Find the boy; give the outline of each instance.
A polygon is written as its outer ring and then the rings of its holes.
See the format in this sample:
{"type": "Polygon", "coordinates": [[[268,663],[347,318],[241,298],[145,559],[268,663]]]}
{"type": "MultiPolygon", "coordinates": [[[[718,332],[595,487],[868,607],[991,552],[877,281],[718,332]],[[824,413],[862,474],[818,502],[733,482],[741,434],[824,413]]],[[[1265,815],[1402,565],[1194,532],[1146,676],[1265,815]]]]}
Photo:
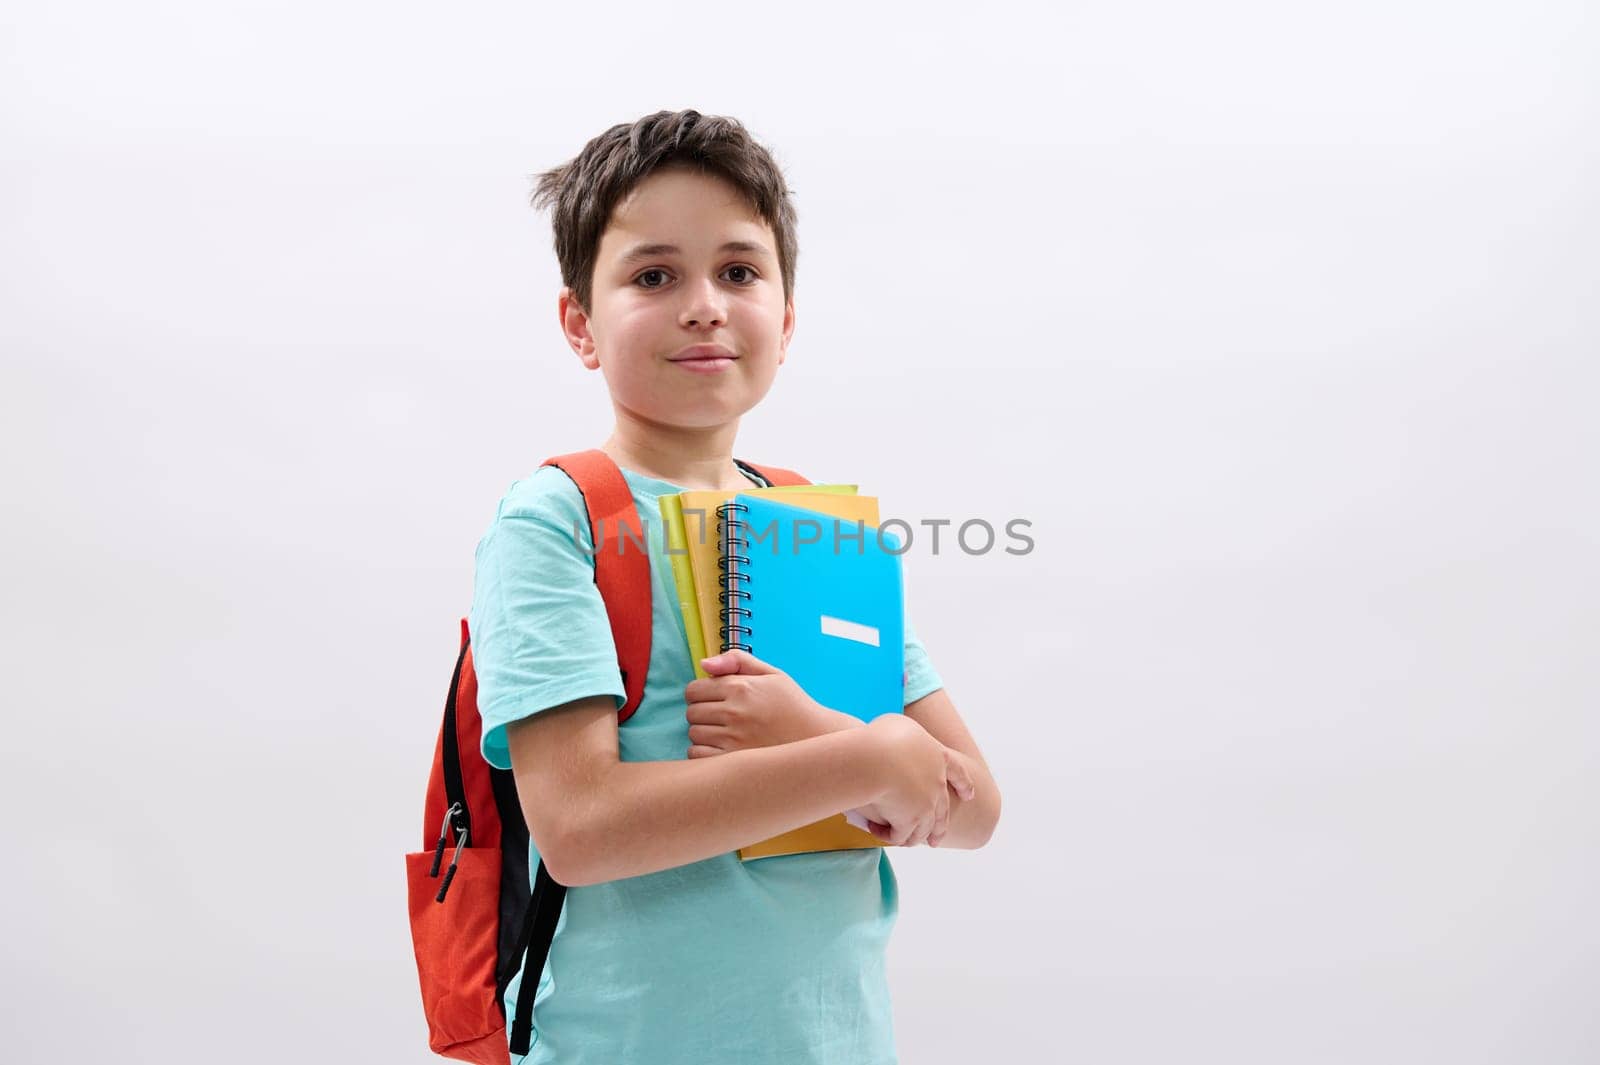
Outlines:
{"type": "Polygon", "coordinates": [[[705,660],[709,677],[695,680],[661,532],[657,498],[684,489],[741,489],[759,482],[732,458],[740,418],[764,397],[782,363],[794,325],[795,212],[774,159],[731,119],[664,111],[606,131],[569,163],[541,175],[533,203],[551,206],[563,284],[558,303],[564,335],[585,367],[602,372],[615,409],[616,427],[601,448],[621,468],[647,533],[653,588],[651,659],[642,702],[619,728],[616,714],[625,699],[613,637],[594,577],[592,537],[575,483],[549,465],[511,487],[478,547],[470,621],[487,760],[512,769],[538,860],[569,889],[539,986],[506,991],[507,1016],[521,993],[536,993],[530,1061],[563,1065],[827,1063],[878,1065],[896,1060],[884,954],[897,911],[897,880],[881,847],[740,861],[735,849],[847,810],[858,812],[888,844],[982,847],[998,822],[1000,796],[984,759],[907,624],[905,711],[865,723],[815,704],[788,676],[740,650],[705,660]]]}

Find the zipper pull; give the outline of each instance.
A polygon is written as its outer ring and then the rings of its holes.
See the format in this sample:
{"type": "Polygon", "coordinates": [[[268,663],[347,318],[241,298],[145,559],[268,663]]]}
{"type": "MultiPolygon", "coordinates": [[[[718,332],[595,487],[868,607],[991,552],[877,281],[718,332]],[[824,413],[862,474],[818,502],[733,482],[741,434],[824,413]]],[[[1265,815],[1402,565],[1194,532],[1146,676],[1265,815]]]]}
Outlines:
{"type": "Polygon", "coordinates": [[[445,815],[440,834],[434,851],[433,860],[428,874],[430,878],[438,877],[441,863],[454,815],[461,810],[461,803],[457,802],[451,804],[445,815]]]}
{"type": "Polygon", "coordinates": [[[459,832],[455,849],[436,898],[436,902],[443,903],[456,871],[460,852],[466,845],[468,837],[468,831],[464,826],[459,832]]]}

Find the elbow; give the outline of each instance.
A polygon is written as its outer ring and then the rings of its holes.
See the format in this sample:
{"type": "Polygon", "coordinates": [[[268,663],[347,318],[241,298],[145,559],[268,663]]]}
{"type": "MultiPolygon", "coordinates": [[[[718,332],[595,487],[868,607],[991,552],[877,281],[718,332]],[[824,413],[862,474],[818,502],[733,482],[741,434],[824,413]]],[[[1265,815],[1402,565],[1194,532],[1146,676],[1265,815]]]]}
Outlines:
{"type": "Polygon", "coordinates": [[[612,850],[606,846],[615,834],[609,829],[611,804],[606,800],[615,796],[617,785],[611,775],[602,773],[589,777],[581,776],[541,787],[519,788],[520,803],[531,841],[552,880],[567,887],[589,886],[617,878],[610,862],[612,850]]]}
{"type": "Polygon", "coordinates": [[[554,811],[544,811],[538,819],[529,818],[525,807],[523,816],[528,824],[530,840],[549,877],[557,883],[567,887],[587,886],[597,882],[586,865],[585,855],[590,853],[576,825],[551,816],[554,811]]]}
{"type": "Polygon", "coordinates": [[[552,880],[566,887],[586,886],[594,882],[586,876],[585,871],[575,862],[576,850],[568,845],[562,845],[547,851],[540,847],[539,854],[547,873],[552,880]]]}

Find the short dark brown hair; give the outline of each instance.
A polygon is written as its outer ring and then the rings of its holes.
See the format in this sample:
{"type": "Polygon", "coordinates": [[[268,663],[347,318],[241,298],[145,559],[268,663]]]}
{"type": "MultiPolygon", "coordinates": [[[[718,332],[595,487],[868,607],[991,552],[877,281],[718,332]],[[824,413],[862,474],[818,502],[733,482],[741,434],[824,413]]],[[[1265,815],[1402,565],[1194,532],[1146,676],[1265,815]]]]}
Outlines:
{"type": "Polygon", "coordinates": [[[617,124],[589,141],[575,159],[537,175],[531,202],[536,209],[551,206],[555,248],[564,284],[571,287],[580,306],[589,309],[598,248],[615,206],[649,175],[664,167],[684,167],[725,180],[737,189],[774,232],[786,303],[792,296],[797,255],[796,214],[785,178],[773,157],[736,119],[684,110],[656,112],[631,123],[617,124]]]}

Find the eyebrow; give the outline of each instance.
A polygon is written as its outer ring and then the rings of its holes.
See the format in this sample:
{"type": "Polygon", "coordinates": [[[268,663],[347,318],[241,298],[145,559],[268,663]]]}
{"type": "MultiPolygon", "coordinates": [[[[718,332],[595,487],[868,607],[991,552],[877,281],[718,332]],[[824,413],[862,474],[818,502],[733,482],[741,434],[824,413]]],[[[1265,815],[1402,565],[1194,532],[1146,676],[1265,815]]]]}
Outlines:
{"type": "MultiPolygon", "coordinates": [[[[638,244],[621,257],[621,263],[630,263],[662,255],[681,254],[681,249],[674,245],[659,243],[638,244]]],[[[722,253],[732,252],[771,255],[763,244],[747,241],[731,241],[722,245],[717,252],[722,253]]]]}

